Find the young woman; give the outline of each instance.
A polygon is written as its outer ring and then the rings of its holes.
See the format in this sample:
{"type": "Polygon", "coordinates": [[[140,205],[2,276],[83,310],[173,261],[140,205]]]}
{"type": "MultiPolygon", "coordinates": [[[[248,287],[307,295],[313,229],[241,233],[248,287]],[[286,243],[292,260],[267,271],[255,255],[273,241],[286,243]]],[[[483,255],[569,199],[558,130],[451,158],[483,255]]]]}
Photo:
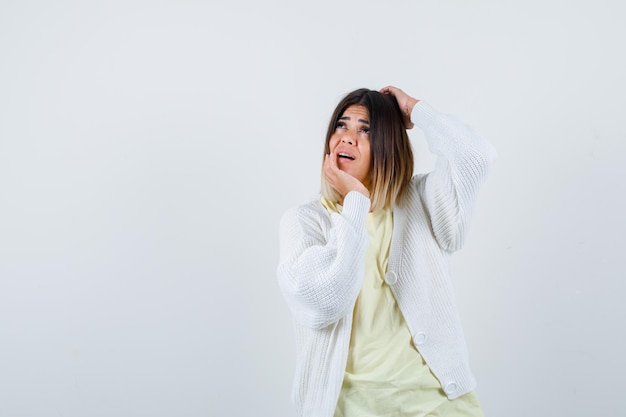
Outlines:
{"type": "Polygon", "coordinates": [[[361,89],[350,93],[339,103],[332,116],[326,137],[321,196],[287,211],[281,220],[278,277],[281,290],[294,317],[297,353],[293,398],[299,415],[310,417],[352,417],[483,416],[482,410],[474,393],[475,380],[470,369],[465,341],[454,299],[449,269],[449,256],[462,246],[479,189],[496,154],[489,144],[465,125],[392,86],[376,91],[361,89]],[[431,149],[437,156],[436,166],[431,173],[413,176],[413,155],[406,131],[415,125],[423,130],[431,149]]]}

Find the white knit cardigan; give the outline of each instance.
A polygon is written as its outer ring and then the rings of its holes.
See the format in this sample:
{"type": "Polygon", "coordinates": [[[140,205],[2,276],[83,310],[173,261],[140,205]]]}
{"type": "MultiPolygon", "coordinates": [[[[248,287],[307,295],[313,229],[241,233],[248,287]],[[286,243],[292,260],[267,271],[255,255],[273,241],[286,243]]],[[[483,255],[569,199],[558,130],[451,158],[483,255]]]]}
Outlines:
{"type": "MultiPolygon", "coordinates": [[[[412,121],[423,130],[431,151],[438,156],[432,173],[413,176],[403,203],[394,207],[394,225],[387,272],[385,279],[391,288],[410,330],[414,343],[437,378],[449,399],[454,399],[474,389],[476,383],[469,366],[468,354],[455,302],[449,269],[449,255],[461,248],[479,189],[496,154],[492,146],[470,129],[452,117],[439,113],[421,100],[413,109],[412,121]]],[[[354,304],[362,286],[364,271],[364,259],[369,242],[366,226],[366,217],[370,207],[370,200],[358,192],[351,192],[344,198],[342,214],[329,214],[318,198],[287,211],[280,222],[280,257],[277,271],[280,288],[294,317],[297,355],[293,397],[299,415],[307,417],[333,417],[342,384],[348,352],[354,304]]]]}

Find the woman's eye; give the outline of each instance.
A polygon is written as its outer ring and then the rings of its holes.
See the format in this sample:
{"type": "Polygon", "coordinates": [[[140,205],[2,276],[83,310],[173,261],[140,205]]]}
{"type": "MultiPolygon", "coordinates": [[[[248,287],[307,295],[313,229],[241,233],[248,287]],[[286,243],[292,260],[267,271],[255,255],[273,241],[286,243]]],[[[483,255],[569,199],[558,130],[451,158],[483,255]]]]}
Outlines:
{"type": "Polygon", "coordinates": [[[336,124],[336,128],[339,129],[345,129],[346,127],[345,123],[341,122],[339,122],[336,124]]]}
{"type": "Polygon", "coordinates": [[[370,128],[368,127],[363,127],[365,128],[361,128],[360,130],[362,133],[369,134],[370,130],[370,128]]]}

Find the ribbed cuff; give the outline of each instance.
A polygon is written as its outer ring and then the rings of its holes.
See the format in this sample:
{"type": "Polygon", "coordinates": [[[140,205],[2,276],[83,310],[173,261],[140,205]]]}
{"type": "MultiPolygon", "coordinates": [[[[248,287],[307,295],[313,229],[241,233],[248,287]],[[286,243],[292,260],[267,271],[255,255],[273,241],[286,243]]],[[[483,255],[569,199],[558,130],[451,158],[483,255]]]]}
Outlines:
{"type": "Polygon", "coordinates": [[[351,191],[344,197],[342,214],[352,221],[356,224],[361,224],[365,222],[365,219],[370,209],[371,203],[369,198],[357,191],[351,191]]]}
{"type": "Polygon", "coordinates": [[[421,99],[414,107],[411,114],[411,121],[418,127],[423,130],[427,128],[432,122],[437,111],[433,107],[426,103],[421,99]]]}

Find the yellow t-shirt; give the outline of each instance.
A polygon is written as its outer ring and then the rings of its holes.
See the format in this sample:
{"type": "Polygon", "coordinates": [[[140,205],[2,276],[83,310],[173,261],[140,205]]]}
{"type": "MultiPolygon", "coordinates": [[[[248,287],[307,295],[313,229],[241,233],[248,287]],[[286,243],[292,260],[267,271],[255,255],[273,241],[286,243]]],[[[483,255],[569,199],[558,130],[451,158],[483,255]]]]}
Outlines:
{"type": "MultiPolygon", "coordinates": [[[[387,269],[393,225],[393,212],[389,209],[368,214],[366,222],[370,243],[365,260],[365,273],[363,286],[355,304],[349,352],[343,384],[334,417],[411,417],[426,416],[483,417],[482,410],[474,391],[451,401],[447,398],[438,381],[413,344],[410,332],[389,285],[383,280],[387,269]]],[[[322,203],[329,212],[341,212],[342,207],[322,198],[322,203]]]]}

